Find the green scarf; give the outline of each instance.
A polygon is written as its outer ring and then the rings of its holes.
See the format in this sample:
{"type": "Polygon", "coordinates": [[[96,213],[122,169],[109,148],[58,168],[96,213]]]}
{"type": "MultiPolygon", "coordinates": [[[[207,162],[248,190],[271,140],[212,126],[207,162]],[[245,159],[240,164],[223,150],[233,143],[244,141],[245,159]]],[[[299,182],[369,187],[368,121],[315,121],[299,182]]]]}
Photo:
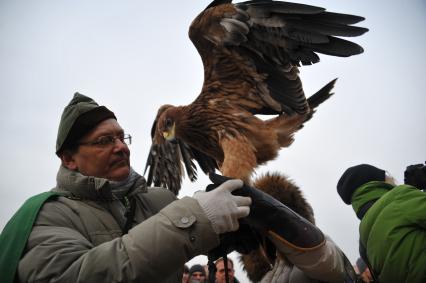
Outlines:
{"type": "Polygon", "coordinates": [[[43,204],[48,200],[59,195],[58,193],[52,192],[44,192],[28,199],[7,223],[0,236],[0,282],[5,283],[10,283],[14,282],[18,265],[37,216],[43,204]]]}

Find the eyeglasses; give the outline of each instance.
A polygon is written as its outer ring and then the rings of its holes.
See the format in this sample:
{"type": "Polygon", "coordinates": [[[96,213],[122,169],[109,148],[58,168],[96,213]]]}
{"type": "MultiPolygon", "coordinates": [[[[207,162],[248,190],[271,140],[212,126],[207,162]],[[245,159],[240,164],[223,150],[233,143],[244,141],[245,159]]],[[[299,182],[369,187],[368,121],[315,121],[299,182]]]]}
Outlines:
{"type": "Polygon", "coordinates": [[[115,143],[117,139],[121,141],[123,143],[130,146],[132,138],[131,135],[127,134],[123,134],[118,136],[110,135],[102,136],[93,141],[83,142],[77,143],[77,145],[83,145],[100,146],[104,147],[106,146],[115,145],[115,143]]]}

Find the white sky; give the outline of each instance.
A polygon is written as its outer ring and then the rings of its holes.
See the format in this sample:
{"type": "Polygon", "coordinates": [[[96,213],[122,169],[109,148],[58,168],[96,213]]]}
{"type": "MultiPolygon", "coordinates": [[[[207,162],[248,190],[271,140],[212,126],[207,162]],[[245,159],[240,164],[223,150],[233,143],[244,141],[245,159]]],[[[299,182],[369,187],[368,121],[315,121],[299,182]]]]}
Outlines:
{"type": "MultiPolygon", "coordinates": [[[[117,114],[120,124],[135,138],[132,147],[132,165],[139,173],[143,171],[150,143],[150,128],[158,107],[163,104],[189,104],[201,90],[203,75],[201,59],[187,36],[188,28],[194,17],[208,5],[210,1],[129,1],[40,0],[36,1],[0,0],[0,147],[2,151],[0,194],[0,230],[26,198],[54,187],[59,160],[54,154],[57,129],[61,112],[77,90],[113,110],[117,114]]],[[[425,110],[426,68],[426,2],[421,0],[404,1],[330,0],[302,1],[324,7],[329,11],[350,13],[367,17],[360,25],[371,29],[367,34],[354,40],[364,47],[365,54],[349,58],[334,58],[322,56],[319,64],[300,68],[305,90],[308,96],[334,78],[339,77],[335,90],[335,96],[321,106],[314,117],[296,136],[296,141],[290,148],[282,150],[279,158],[260,168],[257,172],[274,171],[284,172],[299,185],[314,209],[318,226],[338,243],[353,262],[358,256],[358,222],[351,208],[343,204],[336,192],[336,182],[347,167],[360,163],[369,163],[387,170],[401,182],[406,165],[424,162],[426,158],[425,110]]],[[[185,182],[180,196],[192,195],[194,191],[204,188],[209,181],[203,175],[196,184],[185,182]]],[[[204,257],[196,257],[191,263],[205,261],[204,257]]],[[[244,276],[239,269],[237,276],[245,282],[244,276]]]]}

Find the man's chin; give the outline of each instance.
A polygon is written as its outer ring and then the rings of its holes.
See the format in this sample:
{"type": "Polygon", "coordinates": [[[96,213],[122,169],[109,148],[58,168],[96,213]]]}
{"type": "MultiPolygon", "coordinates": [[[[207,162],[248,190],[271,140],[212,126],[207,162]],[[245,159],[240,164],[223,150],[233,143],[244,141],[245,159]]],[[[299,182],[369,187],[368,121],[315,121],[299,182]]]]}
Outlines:
{"type": "Polygon", "coordinates": [[[130,167],[128,166],[122,166],[119,168],[117,168],[112,171],[110,175],[109,180],[120,182],[118,181],[123,181],[129,176],[130,172],[130,167]]]}

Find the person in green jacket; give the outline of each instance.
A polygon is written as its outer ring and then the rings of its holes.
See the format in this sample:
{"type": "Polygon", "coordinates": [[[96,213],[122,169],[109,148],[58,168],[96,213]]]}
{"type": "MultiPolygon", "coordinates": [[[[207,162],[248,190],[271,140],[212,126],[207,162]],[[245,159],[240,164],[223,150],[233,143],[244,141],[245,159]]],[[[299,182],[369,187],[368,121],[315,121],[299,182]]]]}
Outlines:
{"type": "Polygon", "coordinates": [[[395,185],[394,179],[383,170],[368,164],[361,164],[347,169],[343,174],[337,184],[337,190],[343,201],[347,204],[351,204],[357,216],[361,221],[359,228],[360,234],[360,253],[364,260],[369,263],[370,269],[378,282],[404,282],[419,283],[426,282],[426,194],[418,188],[408,184],[400,185],[395,185]]]}

